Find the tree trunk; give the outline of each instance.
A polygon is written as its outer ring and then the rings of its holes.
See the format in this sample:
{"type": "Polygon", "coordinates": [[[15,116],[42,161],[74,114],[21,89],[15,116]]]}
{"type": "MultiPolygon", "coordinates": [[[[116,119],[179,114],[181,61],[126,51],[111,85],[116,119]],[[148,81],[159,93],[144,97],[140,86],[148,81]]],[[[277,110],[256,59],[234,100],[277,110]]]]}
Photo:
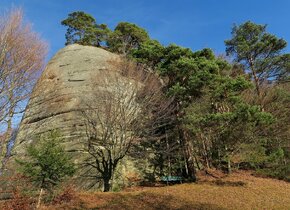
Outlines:
{"type": "Polygon", "coordinates": [[[166,136],[166,140],[167,154],[168,168],[167,172],[167,176],[171,176],[171,166],[170,151],[169,153],[170,149],[168,141],[167,133],[165,134],[166,136]]]}
{"type": "Polygon", "coordinates": [[[203,157],[207,168],[210,168],[210,164],[208,152],[208,147],[207,149],[206,143],[205,141],[207,140],[206,137],[201,134],[200,133],[201,142],[202,140],[203,152],[203,157]]]}
{"type": "Polygon", "coordinates": [[[39,208],[41,204],[41,201],[43,192],[43,188],[41,188],[40,193],[39,195],[37,204],[36,209],[40,209],[39,208]]]}
{"type": "Polygon", "coordinates": [[[8,145],[12,136],[13,129],[12,128],[12,121],[13,113],[10,109],[9,115],[9,119],[7,121],[7,129],[3,139],[1,143],[1,162],[0,171],[4,171],[6,162],[7,162],[8,158],[6,155],[8,154],[8,145]]]}
{"type": "Polygon", "coordinates": [[[201,170],[201,167],[200,166],[197,158],[195,154],[194,156],[195,162],[198,170],[201,170]]]}
{"type": "Polygon", "coordinates": [[[250,63],[251,68],[250,66],[252,73],[252,77],[253,75],[255,85],[256,91],[258,98],[259,104],[261,107],[261,111],[264,111],[264,105],[261,91],[260,86],[260,82],[256,72],[253,66],[253,62],[251,58],[250,63]]]}
{"type": "Polygon", "coordinates": [[[228,157],[227,163],[228,167],[227,165],[228,169],[228,170],[229,175],[232,171],[231,168],[231,164],[230,157],[228,157]]]}
{"type": "Polygon", "coordinates": [[[187,169],[187,175],[190,181],[195,182],[196,180],[196,175],[194,163],[193,148],[192,142],[191,142],[186,133],[186,131],[179,129],[179,133],[180,139],[183,145],[185,156],[186,163],[187,169]]]}
{"type": "Polygon", "coordinates": [[[110,179],[106,178],[103,179],[104,183],[104,192],[109,192],[110,190],[110,179]]]}

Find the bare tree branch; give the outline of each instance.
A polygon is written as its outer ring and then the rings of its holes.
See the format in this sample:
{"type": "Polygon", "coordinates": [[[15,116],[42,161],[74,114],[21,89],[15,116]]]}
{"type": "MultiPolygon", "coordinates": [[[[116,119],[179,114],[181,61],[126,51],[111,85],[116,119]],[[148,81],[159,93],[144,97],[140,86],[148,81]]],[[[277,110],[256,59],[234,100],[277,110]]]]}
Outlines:
{"type": "Polygon", "coordinates": [[[6,133],[0,144],[0,160],[2,164],[1,167],[2,169],[6,158],[7,152],[7,145],[12,134],[12,122],[15,115],[24,111],[23,105],[24,101],[28,98],[31,92],[37,78],[44,65],[44,61],[47,49],[46,43],[32,30],[31,25],[23,22],[23,14],[21,9],[15,9],[6,14],[2,15],[0,18],[0,122],[1,132],[6,133]]]}

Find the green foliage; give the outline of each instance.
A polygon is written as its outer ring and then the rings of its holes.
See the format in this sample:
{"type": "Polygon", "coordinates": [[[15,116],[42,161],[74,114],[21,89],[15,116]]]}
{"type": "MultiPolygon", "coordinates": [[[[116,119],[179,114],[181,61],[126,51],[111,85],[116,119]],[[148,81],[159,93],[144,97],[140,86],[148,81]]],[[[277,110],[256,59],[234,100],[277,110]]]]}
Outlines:
{"type": "Polygon", "coordinates": [[[244,64],[245,68],[252,74],[259,83],[264,82],[269,79],[280,79],[285,78],[287,74],[289,77],[289,70],[290,54],[282,54],[282,51],[287,45],[286,41],[266,32],[266,25],[259,25],[249,21],[237,26],[235,25],[232,30],[232,39],[225,41],[226,47],[226,51],[228,55],[233,55],[236,61],[244,64]]]}
{"type": "Polygon", "coordinates": [[[251,83],[243,76],[239,76],[235,78],[232,78],[228,76],[224,76],[221,75],[217,76],[216,77],[212,84],[210,85],[212,93],[212,97],[216,99],[217,100],[222,100],[226,97],[233,102],[237,100],[239,100],[235,97],[243,91],[251,87],[251,83]]]}
{"type": "Polygon", "coordinates": [[[170,45],[164,49],[164,56],[158,67],[161,75],[168,77],[168,82],[167,86],[169,95],[174,96],[179,101],[186,102],[186,103],[191,101],[196,97],[200,96],[203,87],[209,84],[216,74],[225,69],[228,69],[229,65],[228,63],[220,59],[216,59],[213,53],[210,49],[204,49],[200,51],[194,52],[187,48],[183,48],[175,45],[170,45]]]}
{"type": "MultiPolygon", "coordinates": [[[[132,55],[139,63],[150,63],[147,66],[156,71],[163,77],[166,82],[164,90],[169,97],[173,97],[176,108],[176,113],[177,119],[174,123],[177,128],[175,132],[170,134],[169,145],[179,145],[175,147],[169,146],[175,150],[170,152],[177,156],[180,152],[178,148],[182,148],[185,150],[193,150],[190,148],[186,148],[189,144],[184,142],[191,140],[184,137],[185,133],[183,129],[184,108],[190,105],[195,100],[203,95],[204,88],[209,85],[219,72],[229,69],[229,65],[226,61],[216,58],[210,49],[204,49],[200,51],[194,52],[188,48],[184,48],[173,44],[166,47],[165,48],[156,43],[149,42],[143,45],[132,53],[132,55]]],[[[186,176],[193,180],[195,179],[193,169],[193,154],[187,152],[185,159],[181,158],[174,161],[178,167],[174,169],[176,174],[180,174],[185,161],[190,171],[186,176]]],[[[167,157],[160,152],[157,152],[156,157],[159,157],[160,171],[164,168],[164,163],[166,164],[167,157]]],[[[170,162],[170,168],[173,169],[173,164],[170,162]]],[[[166,149],[163,147],[164,154],[166,154],[166,149]]],[[[162,132],[166,131],[166,127],[162,132]]],[[[159,147],[162,144],[158,144],[159,147]]]]}
{"type": "Polygon", "coordinates": [[[75,171],[74,164],[70,161],[70,156],[65,153],[64,148],[59,144],[61,143],[59,134],[55,130],[46,135],[41,135],[38,139],[37,143],[29,145],[27,149],[27,160],[16,160],[20,167],[20,172],[31,179],[35,184],[41,188],[50,189],[54,186],[57,185],[67,177],[73,175],[75,171]]]}
{"type": "Polygon", "coordinates": [[[262,126],[270,124],[274,122],[273,116],[267,112],[262,112],[259,106],[253,105],[246,102],[242,96],[242,93],[252,87],[251,82],[246,79],[245,75],[241,75],[234,77],[230,77],[222,71],[218,71],[217,73],[211,75],[211,79],[203,86],[201,96],[195,101],[190,104],[185,110],[185,115],[184,122],[187,128],[191,133],[196,143],[198,149],[202,156],[207,153],[207,161],[209,161],[216,167],[224,161],[228,161],[227,165],[234,160],[238,153],[250,154],[249,159],[239,161],[249,161],[249,165],[258,163],[259,161],[257,157],[264,152],[262,151],[251,151],[248,146],[257,143],[259,138],[255,133],[262,126]]]}
{"type": "Polygon", "coordinates": [[[288,181],[290,181],[290,166],[289,157],[287,157],[287,150],[286,150],[282,148],[277,148],[277,149],[273,151],[268,155],[266,160],[265,167],[258,170],[257,173],[263,175],[269,176],[275,178],[282,179],[288,181]]]}
{"type": "MultiPolygon", "coordinates": [[[[284,104],[290,103],[284,88],[279,92],[271,93],[271,97],[266,97],[263,88],[276,89],[272,86],[267,84],[267,80],[278,81],[289,77],[290,55],[281,53],[286,46],[286,42],[266,32],[266,26],[259,25],[247,22],[239,26],[234,27],[232,33],[233,39],[225,41],[228,55],[234,55],[236,63],[232,65],[220,58],[216,58],[210,49],[205,49],[195,52],[173,44],[164,47],[156,41],[150,40],[143,43],[130,54],[136,61],[159,73],[162,78],[166,81],[164,90],[168,96],[174,97],[177,108],[176,113],[178,120],[175,124],[176,128],[175,135],[181,143],[183,140],[179,133],[188,133],[194,145],[193,151],[203,165],[209,167],[220,167],[226,160],[229,171],[232,163],[237,164],[243,163],[253,168],[262,168],[266,165],[273,169],[277,167],[268,163],[274,155],[273,150],[277,149],[282,144],[288,147],[290,142],[286,143],[289,133],[287,127],[289,111],[284,104]],[[255,95],[252,90],[254,86],[259,97],[258,104],[255,95]]],[[[165,156],[158,152],[156,156],[162,162],[165,156]]],[[[283,168],[283,172],[287,171],[281,162],[277,164],[283,168]]],[[[158,151],[162,150],[162,145],[158,143],[158,151]]],[[[165,168],[161,163],[160,168],[165,168]]]]}
{"type": "Polygon", "coordinates": [[[165,48],[156,40],[148,40],[142,43],[141,43],[140,47],[137,49],[132,50],[130,57],[131,57],[137,61],[139,63],[141,63],[150,68],[154,68],[153,69],[160,63],[164,56],[164,50],[165,48]]]}
{"type": "Polygon", "coordinates": [[[262,127],[259,132],[263,134],[263,142],[268,158],[263,168],[259,169],[259,173],[273,177],[281,179],[290,180],[290,154],[289,149],[290,143],[289,139],[290,135],[290,128],[289,130],[290,122],[289,114],[290,110],[290,99],[289,84],[279,84],[268,89],[267,94],[265,98],[265,109],[273,115],[275,119],[272,123],[262,127]]]}
{"type": "Polygon", "coordinates": [[[108,45],[111,51],[123,54],[129,54],[132,50],[137,49],[139,48],[142,43],[147,41],[149,40],[149,36],[147,32],[142,28],[134,24],[126,22],[120,22],[116,27],[114,31],[110,34],[108,41],[108,45]]]}
{"type": "Polygon", "coordinates": [[[132,59],[145,68],[159,75],[164,85],[163,91],[170,97],[174,98],[173,103],[176,108],[171,121],[165,125],[161,123],[155,132],[166,137],[154,141],[148,140],[146,147],[155,151],[154,157],[150,156],[155,173],[160,175],[165,174],[166,170],[178,174],[182,173],[184,163],[188,164],[187,159],[197,158],[197,163],[201,163],[207,167],[219,167],[226,162],[228,169],[232,164],[245,164],[252,168],[270,171],[271,176],[279,177],[284,176],[289,172],[289,159],[284,148],[289,148],[289,90],[288,86],[283,86],[279,82],[289,80],[290,54],[284,54],[283,51],[287,45],[286,41],[266,32],[266,25],[259,25],[249,21],[232,28],[232,38],[225,41],[227,55],[233,55],[236,63],[231,65],[223,59],[216,57],[211,49],[204,49],[194,52],[190,49],[173,44],[165,47],[156,40],[151,40],[147,32],[135,24],[121,21],[111,33],[105,25],[97,25],[93,17],[82,12],[76,12],[71,14],[61,23],[69,27],[66,35],[67,39],[67,44],[74,43],[97,46],[104,41],[112,52],[120,53],[132,59]],[[192,151],[192,154],[187,154],[182,157],[185,151],[192,151]],[[193,143],[193,148],[188,148],[189,142],[193,143]],[[254,87],[256,92],[252,92],[254,87]]]}
{"type": "Polygon", "coordinates": [[[269,148],[288,147],[290,146],[289,138],[290,134],[290,128],[289,130],[290,122],[289,114],[290,110],[290,84],[283,84],[274,86],[270,89],[268,89],[267,94],[265,98],[265,109],[271,113],[275,116],[275,122],[269,126],[265,130],[265,137],[269,140],[267,140],[269,148]]]}
{"type": "Polygon", "coordinates": [[[248,144],[243,143],[243,144],[240,145],[239,150],[237,155],[239,158],[240,159],[235,162],[241,163],[245,163],[249,164],[250,167],[255,169],[259,168],[265,163],[267,159],[266,150],[262,145],[252,143],[248,144]]]}
{"type": "Polygon", "coordinates": [[[67,30],[65,37],[66,37],[66,45],[77,43],[82,45],[99,46],[101,45],[101,42],[106,41],[107,35],[109,32],[109,30],[105,24],[101,24],[99,25],[97,24],[95,19],[90,15],[80,11],[78,11],[69,14],[67,19],[63,20],[61,24],[68,27],[67,30]]]}

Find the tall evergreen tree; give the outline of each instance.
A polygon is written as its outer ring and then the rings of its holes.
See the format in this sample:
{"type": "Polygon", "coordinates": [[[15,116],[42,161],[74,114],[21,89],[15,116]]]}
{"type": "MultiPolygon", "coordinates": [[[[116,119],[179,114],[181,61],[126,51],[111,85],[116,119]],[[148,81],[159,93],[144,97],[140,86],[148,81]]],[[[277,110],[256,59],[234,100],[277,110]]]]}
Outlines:
{"type": "Polygon", "coordinates": [[[105,42],[108,32],[109,34],[109,30],[105,24],[97,24],[95,18],[90,15],[85,13],[81,11],[77,11],[69,14],[67,19],[63,20],[61,24],[68,27],[67,30],[65,37],[66,37],[66,45],[77,43],[83,45],[95,46],[99,47],[104,40],[105,42]]]}
{"type": "Polygon", "coordinates": [[[203,87],[207,85],[212,80],[213,76],[223,69],[228,68],[228,64],[224,61],[220,59],[216,59],[213,53],[210,49],[205,49],[200,51],[194,52],[187,48],[183,48],[173,44],[164,48],[158,43],[151,41],[142,44],[138,50],[133,51],[132,56],[135,57],[138,62],[149,64],[150,67],[155,66],[155,70],[163,77],[166,82],[165,92],[166,92],[168,96],[175,98],[176,112],[176,122],[175,122],[177,139],[179,139],[180,147],[183,148],[184,157],[186,165],[186,176],[193,181],[196,179],[195,174],[195,168],[194,145],[187,129],[183,121],[185,114],[184,109],[190,105],[195,100],[202,95],[203,87]]]}
{"type": "Polygon", "coordinates": [[[256,133],[257,129],[266,124],[272,123],[273,119],[272,115],[269,113],[260,111],[259,106],[252,105],[243,100],[242,93],[251,87],[251,83],[242,75],[235,77],[230,77],[229,75],[217,74],[209,81],[208,85],[204,88],[202,96],[197,100],[190,104],[186,111],[185,123],[190,132],[193,134],[194,141],[198,151],[201,161],[206,168],[217,167],[221,167],[225,162],[227,163],[226,167],[230,173],[233,158],[242,148],[246,148],[245,145],[249,148],[251,148],[247,145],[256,144],[257,149],[261,145],[260,138],[256,133]]]}
{"type": "Polygon", "coordinates": [[[126,22],[121,22],[116,26],[115,31],[111,33],[108,41],[108,45],[110,49],[114,52],[121,53],[125,55],[129,54],[133,49],[138,49],[142,43],[148,40],[149,40],[149,36],[147,32],[142,28],[134,24],[126,22]]]}
{"type": "Polygon", "coordinates": [[[262,90],[261,86],[268,81],[278,80],[282,80],[289,77],[289,72],[290,54],[286,54],[282,53],[287,45],[286,41],[271,34],[266,31],[266,25],[259,25],[248,21],[238,26],[236,24],[232,30],[232,38],[225,41],[227,55],[233,55],[236,61],[244,65],[246,71],[250,73],[254,82],[256,90],[261,106],[262,106],[262,90]]]}

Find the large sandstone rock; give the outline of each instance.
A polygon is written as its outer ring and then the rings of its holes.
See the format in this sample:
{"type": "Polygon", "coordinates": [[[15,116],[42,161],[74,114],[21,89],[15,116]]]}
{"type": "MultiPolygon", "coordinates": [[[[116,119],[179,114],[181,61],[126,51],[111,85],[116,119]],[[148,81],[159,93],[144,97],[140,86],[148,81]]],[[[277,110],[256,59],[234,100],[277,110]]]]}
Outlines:
{"type": "Polygon", "coordinates": [[[104,50],[100,48],[77,45],[69,45],[61,50],[51,59],[35,87],[24,116],[22,120],[17,138],[15,152],[21,152],[24,144],[30,143],[31,137],[50,130],[58,128],[67,141],[74,140],[82,136],[81,132],[83,123],[79,122],[79,111],[82,107],[82,103],[85,96],[92,93],[95,88],[91,79],[95,77],[102,77],[102,72],[110,69],[108,61],[117,57],[116,55],[104,50]]]}
{"type": "MultiPolygon", "coordinates": [[[[94,91],[102,91],[102,87],[96,87],[96,84],[92,82],[92,78],[98,78],[99,80],[106,79],[104,72],[110,71],[110,61],[118,58],[118,56],[103,49],[94,47],[77,45],[69,45],[61,50],[51,59],[36,85],[33,92],[21,123],[15,146],[13,150],[14,157],[20,157],[25,155],[26,146],[37,140],[36,136],[54,129],[59,130],[65,142],[65,147],[67,151],[72,153],[76,163],[81,162],[84,155],[81,151],[83,147],[83,139],[86,138],[83,120],[80,114],[80,110],[84,109],[85,101],[91,96],[93,97],[94,91]]],[[[90,186],[88,182],[78,178],[82,186],[90,186]]],[[[132,168],[133,162],[131,161],[128,165],[132,168]]]]}

